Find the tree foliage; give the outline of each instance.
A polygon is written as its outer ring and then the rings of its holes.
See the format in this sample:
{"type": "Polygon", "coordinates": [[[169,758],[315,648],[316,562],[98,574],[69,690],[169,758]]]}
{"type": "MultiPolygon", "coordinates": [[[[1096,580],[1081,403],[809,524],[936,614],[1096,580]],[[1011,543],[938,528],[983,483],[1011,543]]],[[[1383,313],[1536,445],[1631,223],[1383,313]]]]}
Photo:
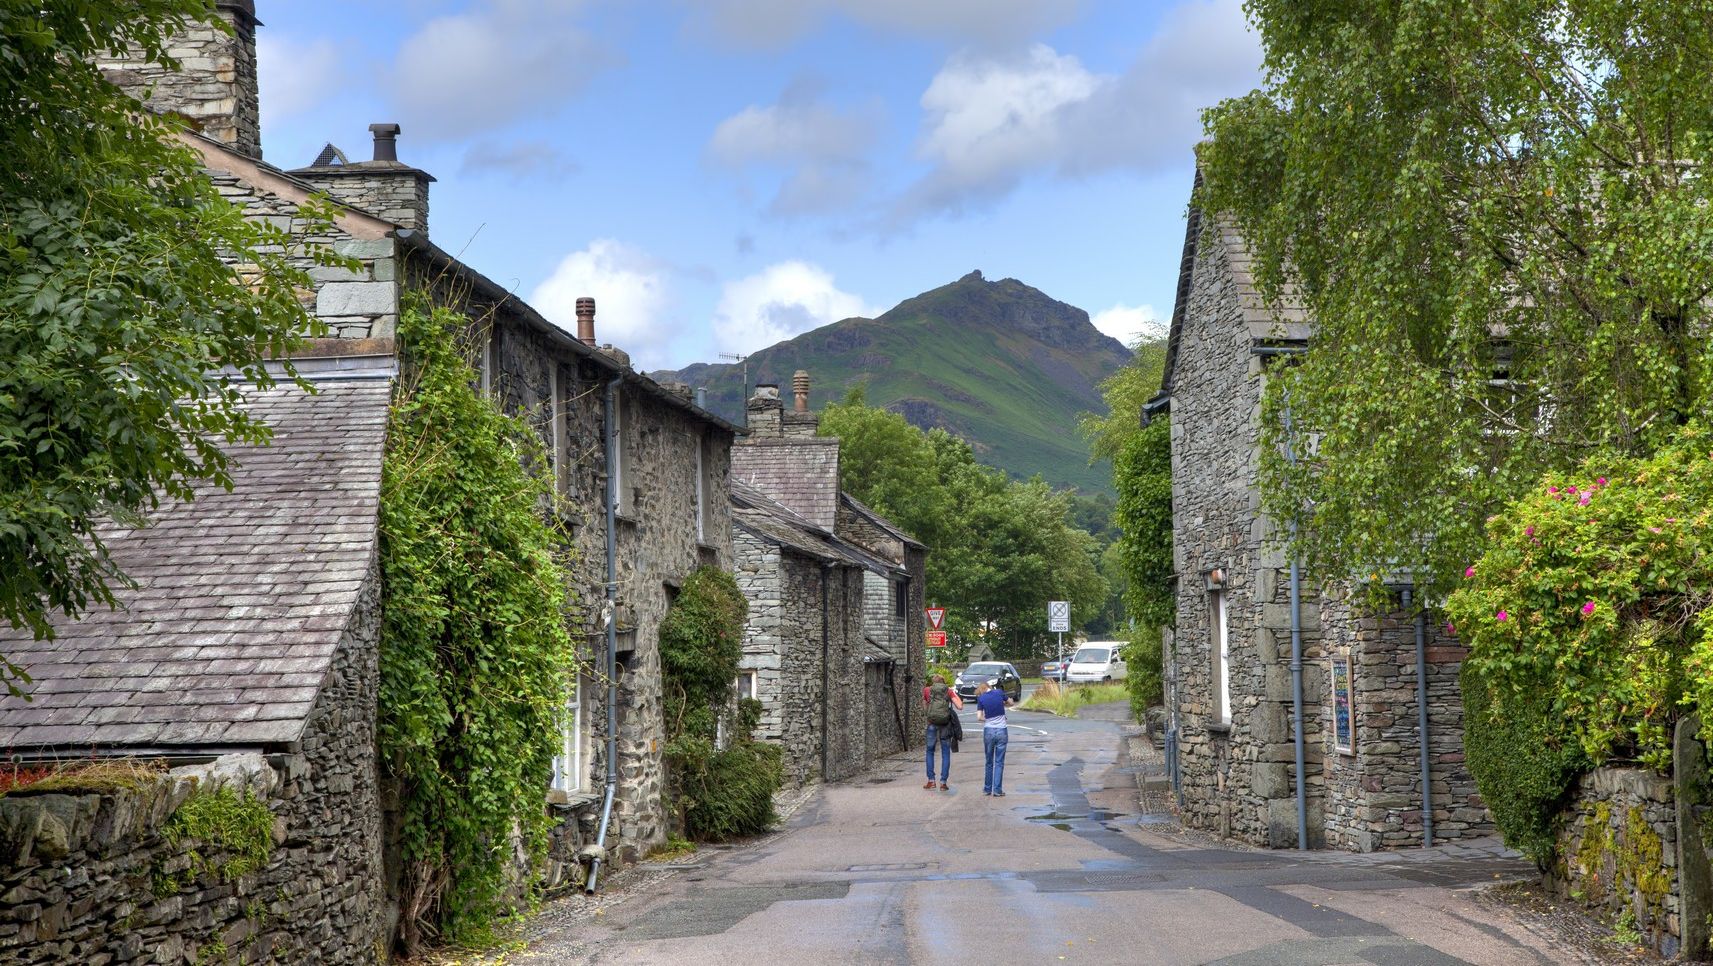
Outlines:
{"type": "Polygon", "coordinates": [[[1472,5],[1431,0],[1332,5],[1302,0],[1254,0],[1247,7],[1265,42],[1266,87],[1208,112],[1201,205],[1211,224],[1234,223],[1253,250],[1255,275],[1272,304],[1305,307],[1316,325],[1311,353],[1269,380],[1264,416],[1264,508],[1278,519],[1295,518],[1310,568],[1330,575],[1408,566],[1429,589],[1450,587],[1480,544],[1484,518],[1547,473],[1564,473],[1596,454],[1646,455],[1709,404],[1713,239],[1713,94],[1704,70],[1713,54],[1713,11],[1704,0],[1516,0],[1472,5]],[[1307,459],[1294,466],[1281,455],[1287,437],[1307,459]]]}
{"type": "MultiPolygon", "coordinates": [[[[576,661],[567,625],[574,602],[567,578],[569,539],[542,510],[554,493],[539,438],[523,419],[503,414],[492,399],[472,386],[472,364],[458,341],[469,321],[416,295],[403,305],[398,328],[404,373],[390,419],[380,507],[383,614],[380,660],[379,736],[385,777],[396,787],[405,882],[400,929],[407,950],[434,936],[459,945],[483,942],[496,919],[515,911],[514,853],[519,844],[531,859],[531,876],[541,872],[549,826],[543,803],[576,661]]],[[[525,897],[537,883],[526,877],[525,897]]]]}
{"type": "MultiPolygon", "coordinates": [[[[0,0],[0,297],[0,487],[0,619],[46,637],[55,612],[73,616],[113,601],[112,588],[122,580],[94,528],[103,519],[134,520],[164,499],[187,499],[195,481],[228,482],[222,441],[264,442],[268,430],[243,410],[239,384],[269,385],[263,359],[283,354],[316,325],[297,299],[308,278],[289,261],[293,253],[331,261],[330,252],[297,245],[285,229],[244,218],[204,178],[195,155],[174,136],[176,123],[155,117],[104,80],[89,60],[100,53],[131,47],[156,63],[167,63],[162,43],[187,22],[216,19],[209,0],[136,0],[120,4],[78,0],[0,0]]],[[[0,683],[20,673],[0,659],[0,683]]],[[[305,211],[306,219],[321,220],[327,209],[305,211]]]]}
{"type": "Polygon", "coordinates": [[[1693,424],[1653,457],[1591,460],[1576,473],[1549,477],[1489,521],[1487,550],[1470,566],[1445,606],[1456,630],[1471,646],[1462,674],[1468,721],[1466,742],[1472,771],[1506,839],[1544,863],[1550,856],[1550,827],[1564,793],[1580,772],[1610,759],[1635,760],[1669,772],[1675,723],[1682,714],[1713,712],[1713,435],[1693,424]]]}
{"type": "Polygon", "coordinates": [[[1110,586],[1098,569],[1100,548],[1091,534],[1072,525],[1072,495],[1053,491],[1043,480],[1012,481],[1001,471],[978,463],[970,444],[942,430],[921,431],[895,413],[866,406],[859,391],[822,411],[820,433],[841,439],[841,486],[929,546],[928,585],[933,602],[947,607],[947,629],[957,651],[985,640],[1003,657],[1046,656],[1050,637],[1045,633],[1047,600],[1071,600],[1074,627],[1080,627],[1100,613],[1110,586]]]}

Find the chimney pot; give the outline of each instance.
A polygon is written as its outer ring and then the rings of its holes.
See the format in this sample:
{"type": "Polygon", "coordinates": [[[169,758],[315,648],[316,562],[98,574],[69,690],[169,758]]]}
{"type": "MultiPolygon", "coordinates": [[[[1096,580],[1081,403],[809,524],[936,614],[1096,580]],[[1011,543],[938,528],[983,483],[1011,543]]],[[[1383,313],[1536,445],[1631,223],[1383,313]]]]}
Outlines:
{"type": "Polygon", "coordinates": [[[401,131],[400,125],[396,123],[376,123],[368,126],[374,136],[373,160],[378,161],[396,162],[398,160],[396,139],[401,131]]]}
{"type": "Polygon", "coordinates": [[[793,376],[794,410],[799,413],[807,413],[809,409],[810,377],[806,370],[797,370],[793,376]]]}
{"type": "Polygon", "coordinates": [[[596,303],[594,297],[577,297],[575,304],[575,313],[577,321],[577,339],[587,345],[592,347],[596,345],[595,326],[596,303]]]}

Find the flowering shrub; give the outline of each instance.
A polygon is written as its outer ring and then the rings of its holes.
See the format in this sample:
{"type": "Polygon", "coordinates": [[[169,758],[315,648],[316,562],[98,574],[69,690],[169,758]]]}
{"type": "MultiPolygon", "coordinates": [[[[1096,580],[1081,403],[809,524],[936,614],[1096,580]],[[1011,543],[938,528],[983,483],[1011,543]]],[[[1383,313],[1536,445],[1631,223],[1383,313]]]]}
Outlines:
{"type": "Polygon", "coordinates": [[[1652,458],[1589,462],[1580,475],[1544,481],[1538,489],[1488,521],[1488,550],[1467,570],[1465,585],[1449,596],[1446,608],[1456,632],[1470,640],[1469,673],[1480,677],[1492,696],[1492,714],[1503,715],[1525,695],[1551,726],[1541,737],[1548,745],[1575,744],[1594,765],[1613,757],[1636,759],[1663,771],[1670,766],[1672,727],[1680,713],[1713,707],[1713,488],[1713,442],[1705,428],[1691,426],[1652,458]]]}

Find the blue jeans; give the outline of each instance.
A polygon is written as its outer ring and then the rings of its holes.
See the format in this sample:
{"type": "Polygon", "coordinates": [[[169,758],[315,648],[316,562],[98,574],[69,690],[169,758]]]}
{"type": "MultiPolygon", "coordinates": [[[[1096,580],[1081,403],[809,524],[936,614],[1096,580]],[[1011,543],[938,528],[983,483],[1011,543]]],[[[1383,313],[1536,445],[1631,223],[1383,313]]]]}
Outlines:
{"type": "Polygon", "coordinates": [[[1008,743],[1008,729],[1004,728],[983,729],[983,739],[985,764],[983,792],[1003,793],[1003,774],[1006,751],[1008,743]]]}
{"type": "Polygon", "coordinates": [[[941,764],[939,781],[943,783],[949,780],[949,770],[951,754],[951,743],[949,739],[941,736],[939,726],[929,724],[926,729],[925,746],[925,758],[926,776],[929,781],[936,780],[934,765],[934,753],[937,744],[940,751],[941,764]]]}

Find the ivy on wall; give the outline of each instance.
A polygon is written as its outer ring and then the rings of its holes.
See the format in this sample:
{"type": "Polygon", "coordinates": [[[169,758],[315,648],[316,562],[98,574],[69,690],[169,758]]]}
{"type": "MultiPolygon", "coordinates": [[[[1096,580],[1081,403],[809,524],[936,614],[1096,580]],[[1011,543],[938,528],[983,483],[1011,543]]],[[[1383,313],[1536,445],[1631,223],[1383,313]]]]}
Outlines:
{"type": "Polygon", "coordinates": [[[748,699],[733,706],[733,685],[741,656],[747,602],[733,577],[724,571],[703,566],[688,578],[659,629],[667,741],[665,752],[671,808],[686,837],[699,841],[717,841],[764,832],[774,821],[773,795],[782,783],[781,748],[752,740],[761,705],[748,699]],[[720,741],[722,726],[731,733],[723,748],[720,741]]]}
{"type": "Polygon", "coordinates": [[[1465,572],[1463,586],[1450,595],[1446,607],[1455,631],[1471,644],[1463,675],[1468,712],[1466,741],[1472,771],[1507,840],[1540,860],[1549,858],[1548,824],[1577,774],[1608,760],[1633,760],[1661,771],[1671,770],[1673,730],[1680,716],[1713,707],[1713,435],[1692,424],[1651,459],[1590,459],[1576,475],[1551,477],[1488,521],[1487,550],[1465,572]]]}
{"type": "Polygon", "coordinates": [[[507,415],[472,384],[472,367],[459,338],[472,327],[465,317],[412,294],[403,302],[398,328],[403,373],[390,419],[380,506],[383,612],[379,727],[384,773],[395,795],[402,858],[400,942],[408,951],[432,940],[467,945],[488,941],[494,923],[531,899],[546,852],[548,827],[544,798],[574,664],[566,613],[575,604],[566,575],[568,540],[540,510],[553,496],[540,440],[523,420],[507,415]],[[530,872],[518,882],[513,857],[520,848],[530,859],[530,872]]]}
{"type": "Polygon", "coordinates": [[[1119,493],[1114,518],[1122,533],[1117,545],[1128,580],[1124,603],[1134,624],[1126,651],[1129,673],[1127,680],[1133,714],[1139,721],[1146,709],[1163,701],[1162,629],[1175,623],[1176,591],[1174,567],[1170,433],[1169,419],[1163,414],[1138,431],[1130,432],[1114,456],[1114,481],[1119,493]]]}

